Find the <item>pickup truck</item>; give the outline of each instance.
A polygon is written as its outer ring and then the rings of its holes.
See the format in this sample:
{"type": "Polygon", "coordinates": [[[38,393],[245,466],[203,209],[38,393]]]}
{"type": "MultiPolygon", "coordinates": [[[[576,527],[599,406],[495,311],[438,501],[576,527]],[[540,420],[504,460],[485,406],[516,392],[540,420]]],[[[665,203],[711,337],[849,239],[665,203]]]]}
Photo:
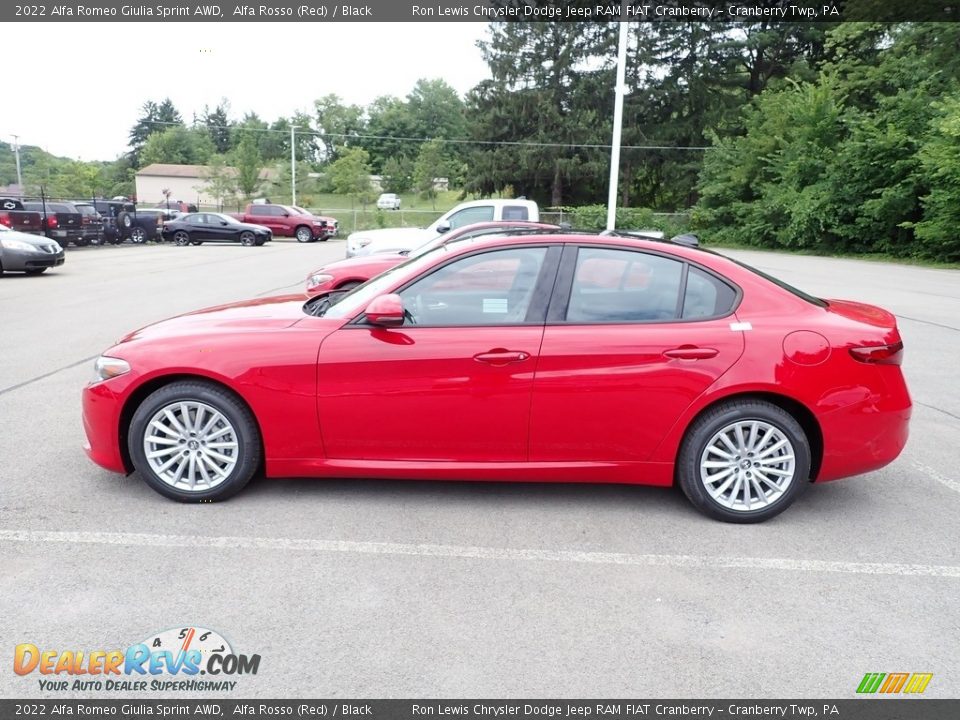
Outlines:
{"type": "Polygon", "coordinates": [[[353,233],[347,238],[346,258],[386,252],[398,252],[409,251],[450,230],[474,223],[501,221],[539,221],[539,209],[535,201],[525,200],[486,199],[461,203],[448,211],[426,228],[393,228],[359,231],[353,233]]]}
{"type": "Polygon", "coordinates": [[[265,203],[252,203],[247,206],[245,213],[230,215],[244,223],[260,225],[269,228],[275,236],[295,237],[301,243],[327,240],[337,234],[337,222],[334,218],[316,216],[300,207],[265,203]]]}
{"type": "Polygon", "coordinates": [[[46,236],[57,241],[62,247],[66,248],[68,243],[72,242],[77,246],[85,246],[90,244],[90,240],[84,238],[83,224],[83,216],[79,210],[70,203],[57,201],[27,201],[23,203],[25,209],[37,212],[46,217],[46,236]]]}
{"type": "Polygon", "coordinates": [[[25,210],[21,201],[13,198],[0,198],[0,224],[16,231],[40,235],[45,234],[43,213],[25,210]]]}

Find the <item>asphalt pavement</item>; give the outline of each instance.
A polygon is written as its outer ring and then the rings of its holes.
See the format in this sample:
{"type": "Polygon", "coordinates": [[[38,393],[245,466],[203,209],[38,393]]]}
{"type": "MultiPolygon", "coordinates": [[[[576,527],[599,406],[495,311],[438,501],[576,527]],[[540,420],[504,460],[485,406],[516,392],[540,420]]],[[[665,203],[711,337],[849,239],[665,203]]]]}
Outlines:
{"type": "MultiPolygon", "coordinates": [[[[303,245],[279,240],[261,248],[130,246],[69,250],[65,266],[37,278],[6,274],[0,282],[0,697],[59,697],[39,688],[37,672],[22,678],[11,671],[13,646],[22,643],[58,649],[120,649],[167,628],[194,626],[214,629],[230,640],[235,651],[262,656],[259,673],[238,678],[233,697],[851,697],[866,672],[930,672],[927,697],[960,696],[960,450],[960,272],[864,261],[746,252],[729,252],[814,294],[875,302],[897,313],[906,348],[904,368],[915,403],[910,442],[900,459],[881,471],[808,489],[788,512],[760,526],[733,526],[705,519],[676,490],[621,486],[361,481],[258,480],[226,504],[179,505],[151,491],[137,476],[123,477],[96,468],[81,451],[80,390],[92,376],[93,358],[128,331],[171,315],[238,299],[299,291],[309,270],[344,253],[343,241],[303,245]]],[[[70,697],[103,697],[91,690],[70,697]]]]}

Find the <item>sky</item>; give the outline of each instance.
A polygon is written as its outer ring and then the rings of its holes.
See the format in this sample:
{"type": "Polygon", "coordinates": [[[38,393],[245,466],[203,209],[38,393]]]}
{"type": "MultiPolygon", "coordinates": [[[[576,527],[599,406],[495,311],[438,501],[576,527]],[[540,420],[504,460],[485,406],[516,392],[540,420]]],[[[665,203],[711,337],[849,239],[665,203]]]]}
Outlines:
{"type": "Polygon", "coordinates": [[[44,93],[30,93],[19,102],[8,92],[0,110],[0,141],[11,142],[15,133],[21,145],[36,145],[55,155],[83,160],[112,160],[127,150],[128,135],[147,100],[159,101],[169,96],[187,123],[207,105],[212,109],[224,98],[229,101],[231,119],[239,119],[249,110],[268,122],[303,109],[313,115],[313,101],[332,92],[348,103],[366,105],[380,95],[406,96],[419,78],[442,78],[462,95],[489,74],[475,41],[486,36],[487,23],[436,23],[110,23],[24,23],[4,34],[2,53],[6,66],[19,67],[30,86],[42,78],[50,79],[51,102],[43,102],[44,93]]]}

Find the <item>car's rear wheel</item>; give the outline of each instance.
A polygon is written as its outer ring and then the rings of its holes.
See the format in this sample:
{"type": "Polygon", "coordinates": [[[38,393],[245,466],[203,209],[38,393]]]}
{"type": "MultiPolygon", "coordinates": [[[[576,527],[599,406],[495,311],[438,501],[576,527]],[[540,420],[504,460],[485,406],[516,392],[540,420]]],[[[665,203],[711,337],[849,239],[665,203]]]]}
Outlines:
{"type": "Polygon", "coordinates": [[[241,490],[259,469],[261,456],[260,435],[254,418],[248,408],[226,389],[201,381],[181,381],[165,386],[148,396],[135,411],[129,427],[128,448],[133,464],[147,483],[160,494],[182,502],[206,502],[226,499],[241,490]]]}
{"type": "Polygon", "coordinates": [[[174,233],[173,238],[174,244],[178,246],[185,246],[190,244],[190,237],[188,232],[181,230],[174,233]]]}
{"type": "Polygon", "coordinates": [[[713,408],[697,419],[687,431],[677,461],[676,472],[681,489],[700,511],[718,520],[736,523],[757,523],[776,516],[790,505],[807,484],[811,461],[810,443],[802,428],[795,418],[779,406],[760,400],[733,400],[713,408]]]}
{"type": "Polygon", "coordinates": [[[299,226],[295,231],[295,237],[298,242],[303,243],[313,242],[313,233],[311,229],[305,226],[299,226]]]}
{"type": "Polygon", "coordinates": [[[240,234],[239,238],[241,245],[249,247],[255,245],[256,239],[254,233],[249,231],[245,231],[240,234]]]}
{"type": "Polygon", "coordinates": [[[144,243],[147,239],[147,235],[144,229],[139,227],[136,227],[131,230],[130,234],[130,238],[133,243],[140,244],[144,243]]]}

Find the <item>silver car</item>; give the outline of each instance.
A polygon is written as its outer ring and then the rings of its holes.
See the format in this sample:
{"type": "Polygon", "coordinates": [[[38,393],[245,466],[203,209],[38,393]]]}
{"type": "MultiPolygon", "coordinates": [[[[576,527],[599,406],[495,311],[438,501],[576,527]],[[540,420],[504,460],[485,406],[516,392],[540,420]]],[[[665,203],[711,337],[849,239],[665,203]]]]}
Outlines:
{"type": "Polygon", "coordinates": [[[18,232],[0,224],[0,273],[7,271],[18,271],[33,275],[45,272],[48,268],[62,265],[65,260],[65,254],[63,249],[56,241],[41,236],[18,232]]]}

